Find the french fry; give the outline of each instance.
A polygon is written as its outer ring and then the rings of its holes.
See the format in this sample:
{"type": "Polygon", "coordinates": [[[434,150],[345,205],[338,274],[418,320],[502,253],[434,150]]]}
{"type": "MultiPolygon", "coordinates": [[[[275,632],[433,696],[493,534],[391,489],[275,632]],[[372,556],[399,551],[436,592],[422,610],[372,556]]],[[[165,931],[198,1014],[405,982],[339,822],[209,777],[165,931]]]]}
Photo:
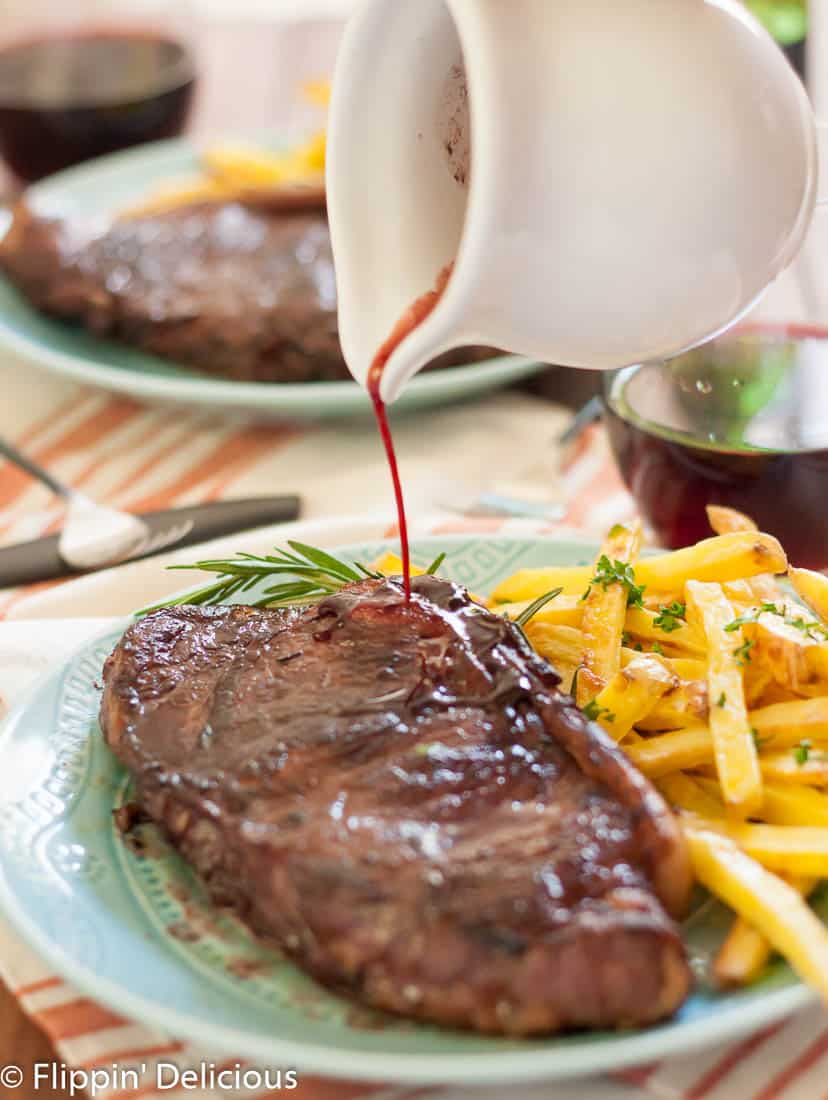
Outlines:
{"type": "Polygon", "coordinates": [[[828,785],[828,754],[823,751],[815,751],[802,747],[784,752],[760,753],[760,764],[764,780],[778,781],[806,786],[821,787],[828,785]],[[807,753],[807,759],[799,758],[807,753]]]}
{"type": "Polygon", "coordinates": [[[718,584],[688,581],[686,586],[687,614],[705,634],[708,645],[708,674],[709,710],[708,721],[714,744],[715,761],[725,803],[733,811],[743,817],[751,816],[762,805],[762,777],[745,701],[741,669],[738,660],[741,642],[738,630],[729,634],[726,628],[733,623],[733,611],[718,584]]]}
{"type": "Polygon", "coordinates": [[[695,778],[680,772],[675,772],[656,780],[655,785],[673,807],[706,818],[716,819],[725,816],[725,807],[718,794],[718,788],[714,791],[708,790],[695,778]]]}
{"type": "Polygon", "coordinates": [[[821,878],[828,877],[828,828],[816,826],[784,826],[704,819],[705,829],[726,835],[755,860],[771,871],[781,874],[791,874],[821,878]]]}
{"type": "Polygon", "coordinates": [[[760,813],[761,819],[770,824],[789,826],[817,826],[828,829],[828,796],[813,789],[769,781],[764,784],[763,792],[764,796],[762,809],[760,813]]]}
{"type": "MultiPolygon", "coordinates": [[[[539,610],[533,617],[532,622],[580,628],[583,615],[584,603],[580,596],[562,594],[539,610]]],[[[494,609],[500,614],[505,615],[512,619],[517,619],[526,609],[530,607],[533,601],[523,601],[518,603],[495,605],[494,609]]]]}
{"type": "Polygon", "coordinates": [[[828,931],[797,891],[782,879],[766,870],[742,851],[731,839],[697,824],[687,822],[684,830],[697,879],[712,893],[726,902],[733,910],[761,932],[770,944],[787,959],[801,977],[819,991],[824,999],[828,999],[828,931]]]}
{"type": "MultiPolygon", "coordinates": [[[[382,556],[373,566],[376,572],[381,573],[386,576],[397,576],[402,574],[403,570],[403,564],[401,558],[397,555],[389,551],[382,556]]],[[[424,574],[424,570],[416,565],[411,564],[411,576],[419,576],[424,574]]]]}
{"type": "Polygon", "coordinates": [[[558,669],[562,665],[576,667],[581,664],[584,648],[584,635],[579,629],[551,624],[534,618],[525,626],[524,632],[535,650],[558,669]]]}
{"type": "MultiPolygon", "coordinates": [[[[680,680],[691,682],[692,681],[703,680],[706,675],[707,669],[706,662],[698,658],[670,657],[660,656],[659,658],[664,666],[680,680]]],[[[641,652],[627,647],[622,647],[621,654],[621,662],[622,668],[627,666],[630,662],[641,656],[641,652]]]]}
{"type": "Polygon", "coordinates": [[[684,622],[679,622],[674,630],[666,632],[660,627],[656,626],[657,612],[653,610],[631,607],[626,610],[625,631],[643,642],[656,643],[675,652],[698,657],[704,657],[706,650],[705,639],[698,629],[684,622]]]}
{"type": "Polygon", "coordinates": [[[658,732],[692,727],[708,721],[709,707],[707,682],[703,680],[679,683],[659,700],[648,715],[644,716],[636,723],[639,729],[648,732],[658,732]]]}
{"type": "MultiPolygon", "coordinates": [[[[607,583],[592,583],[585,595],[581,628],[584,638],[583,668],[577,679],[577,702],[583,707],[606,686],[620,669],[620,652],[629,596],[628,588],[618,580],[607,583]]],[[[605,557],[612,563],[632,564],[639,553],[642,537],[640,520],[629,527],[619,525],[612,530],[602,546],[595,573],[605,557]]]]}
{"type": "Polygon", "coordinates": [[[712,735],[708,727],[699,725],[649,738],[642,738],[625,746],[626,753],[642,773],[652,779],[657,779],[676,771],[692,769],[714,761],[714,747],[712,735]]]}
{"type": "MultiPolygon", "coordinates": [[[[752,518],[734,509],[722,506],[708,505],[706,511],[711,527],[716,534],[722,534],[736,532],[758,532],[758,526],[752,518]]],[[[750,594],[755,600],[772,602],[778,600],[783,594],[774,576],[761,574],[744,582],[750,594]]],[[[730,592],[726,593],[730,597],[730,592]]]]}
{"type": "Polygon", "coordinates": [[[639,655],[625,667],[620,669],[593,701],[597,721],[616,742],[621,742],[637,722],[648,713],[660,697],[676,683],[676,679],[659,659],[644,655],[639,655]]]}
{"type": "Polygon", "coordinates": [[[820,573],[805,569],[795,568],[788,568],[788,578],[797,594],[810,609],[824,622],[828,622],[828,577],[820,573]]]}
{"type": "MultiPolygon", "coordinates": [[[[771,944],[755,927],[741,917],[736,917],[727,938],[717,954],[713,964],[713,975],[718,985],[724,987],[743,986],[755,980],[765,968],[773,951],[771,944]]],[[[797,893],[806,898],[812,893],[818,883],[815,879],[794,877],[785,879],[797,893]]]]}
{"type": "Polygon", "coordinates": [[[501,604],[528,603],[555,588],[561,588],[564,595],[583,596],[594,574],[593,565],[566,567],[553,567],[519,570],[503,581],[494,589],[489,598],[489,607],[498,609],[501,604]]]}
{"type": "Polygon", "coordinates": [[[756,732],[761,744],[767,751],[793,748],[805,740],[828,747],[828,696],[776,703],[751,711],[749,715],[751,725],[756,732]]]}
{"type": "Polygon", "coordinates": [[[733,532],[708,539],[689,547],[666,554],[642,559],[636,569],[637,583],[646,585],[650,591],[681,592],[688,580],[719,582],[751,577],[764,573],[784,573],[787,566],[785,554],[778,540],[767,534],[750,532],[733,532]]]}
{"type": "Polygon", "coordinates": [[[718,535],[734,532],[741,532],[750,531],[757,532],[759,528],[753,519],[745,514],[729,507],[710,504],[706,506],[706,513],[712,530],[718,535]]]}
{"type": "MultiPolygon", "coordinates": [[[[779,541],[766,533],[734,532],[706,540],[690,547],[664,554],[641,558],[634,567],[636,583],[645,586],[648,591],[676,596],[682,593],[687,580],[727,582],[769,573],[785,573],[787,561],[779,541]]],[[[563,587],[565,593],[580,594],[589,584],[594,570],[590,567],[554,567],[520,570],[496,587],[491,598],[494,604],[516,602],[535,599],[555,587],[563,587]]]]}
{"type": "Polygon", "coordinates": [[[744,623],[741,629],[743,637],[751,643],[751,661],[761,668],[766,668],[778,683],[795,693],[816,692],[828,695],[828,644],[817,640],[804,631],[792,625],[779,616],[771,613],[762,613],[755,621],[744,623]]]}

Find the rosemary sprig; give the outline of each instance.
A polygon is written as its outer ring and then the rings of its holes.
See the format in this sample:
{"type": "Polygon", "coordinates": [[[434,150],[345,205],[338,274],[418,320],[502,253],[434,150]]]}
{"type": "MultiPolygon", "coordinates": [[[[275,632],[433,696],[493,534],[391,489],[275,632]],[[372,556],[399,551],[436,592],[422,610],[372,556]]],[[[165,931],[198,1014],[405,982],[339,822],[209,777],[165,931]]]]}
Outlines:
{"type": "Polygon", "coordinates": [[[544,594],[534,601],[527,607],[513,620],[517,626],[523,629],[533,617],[549,603],[560,595],[563,591],[563,587],[558,587],[544,594]]]}
{"type": "MultiPolygon", "coordinates": [[[[183,605],[207,606],[223,603],[268,581],[273,581],[251,605],[258,607],[300,606],[313,603],[340,590],[347,584],[366,579],[383,579],[384,575],[359,562],[349,563],[320,549],[291,539],[287,549],[277,547],[271,555],[255,555],[243,552],[230,559],[203,560],[191,564],[169,566],[175,570],[196,570],[214,575],[217,579],[203,587],[141,610],[138,614],[143,615],[162,608],[183,605]]],[[[427,573],[436,573],[446,558],[442,553],[430,564],[427,573]]]]}

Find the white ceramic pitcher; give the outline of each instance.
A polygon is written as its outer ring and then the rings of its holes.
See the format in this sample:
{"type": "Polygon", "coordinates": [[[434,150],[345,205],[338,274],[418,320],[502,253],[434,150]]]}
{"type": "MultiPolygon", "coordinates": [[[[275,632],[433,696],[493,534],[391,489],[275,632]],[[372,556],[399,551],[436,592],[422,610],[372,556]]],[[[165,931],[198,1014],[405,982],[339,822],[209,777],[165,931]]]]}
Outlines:
{"type": "Polygon", "coordinates": [[[804,88],[771,38],[736,0],[366,0],[349,24],[338,61],[329,126],[328,203],[337,271],[341,338],[353,376],[363,382],[372,357],[406,307],[432,286],[444,264],[456,263],[446,292],[428,319],[398,346],[384,372],[382,396],[391,402],[409,378],[437,353],[468,343],[488,344],[560,364],[603,369],[676,354],[720,332],[741,316],[796,255],[814,212],[818,176],[815,123],[804,88]]]}

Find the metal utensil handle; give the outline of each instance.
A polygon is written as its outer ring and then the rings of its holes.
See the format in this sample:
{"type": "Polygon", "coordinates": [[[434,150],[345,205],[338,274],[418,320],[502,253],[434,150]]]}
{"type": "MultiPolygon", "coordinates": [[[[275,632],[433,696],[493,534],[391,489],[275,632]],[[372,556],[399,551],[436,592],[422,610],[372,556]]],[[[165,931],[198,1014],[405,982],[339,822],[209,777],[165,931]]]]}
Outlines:
{"type": "Polygon", "coordinates": [[[32,461],[5,441],[0,438],[0,453],[11,462],[45,485],[54,493],[63,499],[68,500],[73,494],[73,490],[55,478],[47,471],[32,461]]]}

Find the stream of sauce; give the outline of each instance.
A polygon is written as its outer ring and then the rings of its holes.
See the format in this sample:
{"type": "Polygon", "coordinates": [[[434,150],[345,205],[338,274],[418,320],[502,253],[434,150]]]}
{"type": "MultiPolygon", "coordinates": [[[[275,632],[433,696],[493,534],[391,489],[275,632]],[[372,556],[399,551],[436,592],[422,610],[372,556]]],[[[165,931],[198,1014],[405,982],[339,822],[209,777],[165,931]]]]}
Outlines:
{"type": "Polygon", "coordinates": [[[433,288],[415,300],[398,321],[375,355],[366,380],[367,389],[372,401],[378,426],[385,450],[394,491],[398,520],[405,597],[406,603],[410,603],[411,589],[410,550],[406,509],[396,452],[388,420],[386,405],[380,394],[381,383],[384,369],[390,357],[399,344],[430,315],[440,300],[450,279],[454,264],[450,264],[441,270],[433,288]]]}

